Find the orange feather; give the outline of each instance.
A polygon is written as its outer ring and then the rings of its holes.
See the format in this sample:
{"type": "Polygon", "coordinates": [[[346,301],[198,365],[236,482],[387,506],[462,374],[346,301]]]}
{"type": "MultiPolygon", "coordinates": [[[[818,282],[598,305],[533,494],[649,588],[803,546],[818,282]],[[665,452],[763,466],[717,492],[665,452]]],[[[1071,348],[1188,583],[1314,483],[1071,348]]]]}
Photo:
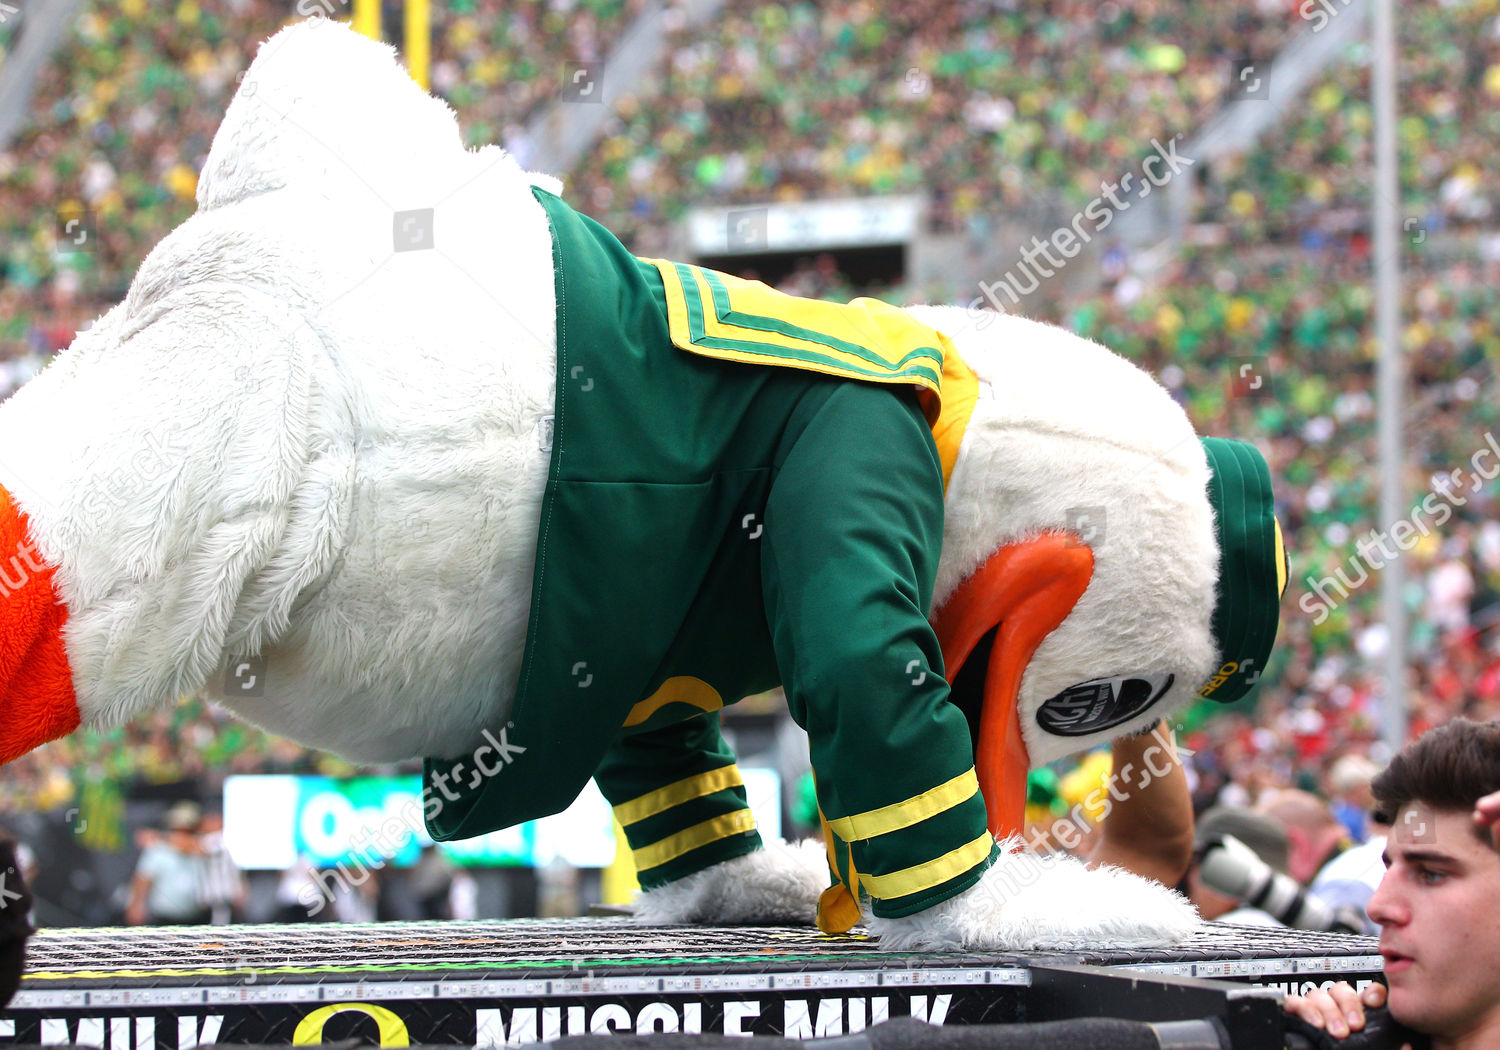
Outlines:
{"type": "Polygon", "coordinates": [[[0,487],[0,763],[6,763],[51,740],[64,736],[78,728],[81,722],[63,640],[68,611],[52,587],[56,568],[44,562],[31,543],[26,516],[15,507],[7,492],[0,487]]]}

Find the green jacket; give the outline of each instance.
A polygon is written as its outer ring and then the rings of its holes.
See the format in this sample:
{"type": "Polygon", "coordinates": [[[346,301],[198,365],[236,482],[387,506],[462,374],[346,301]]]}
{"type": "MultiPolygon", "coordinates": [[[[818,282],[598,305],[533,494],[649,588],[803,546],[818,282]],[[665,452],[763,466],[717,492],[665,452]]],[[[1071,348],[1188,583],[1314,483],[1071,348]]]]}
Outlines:
{"type": "Polygon", "coordinates": [[[942,492],[972,396],[962,364],[944,337],[873,299],[833,308],[699,268],[633,258],[608,232],[545,191],[535,191],[552,225],[558,309],[558,373],[552,459],[541,515],[530,618],[503,764],[492,776],[469,776],[470,759],[428,760],[425,807],[434,839],[463,838],[561,811],[594,776],[625,827],[644,887],[658,885],[759,847],[739,773],[718,729],[719,708],[784,683],[794,717],[809,730],[822,810],[845,845],[834,866],[857,865],[882,914],[906,914],[970,886],[993,856],[964,719],[947,701],[940,652],[926,620],[942,533],[942,492]],[[848,512],[816,507],[824,494],[839,508],[870,506],[868,523],[837,520],[848,512]]]}

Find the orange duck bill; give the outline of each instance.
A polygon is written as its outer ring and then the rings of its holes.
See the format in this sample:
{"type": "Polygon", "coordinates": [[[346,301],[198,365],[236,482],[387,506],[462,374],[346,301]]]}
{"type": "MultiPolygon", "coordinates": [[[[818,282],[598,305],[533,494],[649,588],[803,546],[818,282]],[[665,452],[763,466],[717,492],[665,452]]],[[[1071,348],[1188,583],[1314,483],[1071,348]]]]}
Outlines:
{"type": "Polygon", "coordinates": [[[948,676],[961,706],[970,706],[958,694],[960,671],[993,630],[987,665],[971,669],[965,681],[980,682],[972,672],[983,672],[976,743],[976,774],[987,808],[989,830],[998,838],[1022,834],[1030,760],[1020,727],[1019,692],[1022,675],[1042,640],[1068,617],[1093,578],[1094,552],[1068,535],[1050,533],[1000,548],[949,597],[933,619],[948,676]]]}
{"type": "Polygon", "coordinates": [[[63,638],[68,611],[54,590],[55,567],[44,562],[31,540],[27,516],[15,506],[8,492],[0,487],[0,764],[12,761],[44,743],[73,732],[81,722],[63,638]]]}

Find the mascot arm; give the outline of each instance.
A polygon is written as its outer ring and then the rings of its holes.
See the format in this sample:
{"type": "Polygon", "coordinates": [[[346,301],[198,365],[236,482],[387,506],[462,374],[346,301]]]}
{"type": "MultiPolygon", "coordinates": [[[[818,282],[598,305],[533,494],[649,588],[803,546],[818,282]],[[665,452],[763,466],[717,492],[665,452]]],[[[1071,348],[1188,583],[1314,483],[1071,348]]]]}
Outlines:
{"type": "Polygon", "coordinates": [[[639,881],[647,891],[757,849],[761,846],[735,757],[720,734],[718,712],[709,712],[655,729],[625,734],[613,744],[594,777],[612,807],[633,853],[639,881]]]}
{"type": "Polygon", "coordinates": [[[1112,771],[1109,796],[1110,806],[1100,826],[1100,839],[1089,857],[1090,866],[1113,865],[1174,887],[1185,873],[1191,858],[1194,831],[1193,810],[1187,779],[1167,724],[1161,721],[1146,734],[1131,734],[1114,741],[1112,748],[1112,771]]]}
{"type": "Polygon", "coordinates": [[[927,425],[915,400],[864,384],[848,383],[831,396],[798,436],[771,486],[762,556],[763,598],[791,717],[808,733],[820,808],[834,837],[839,869],[849,854],[876,915],[908,915],[958,894],[978,880],[995,852],[973,767],[971,739],[963,713],[950,701],[938,641],[928,619],[943,525],[941,466],[927,425]]]}

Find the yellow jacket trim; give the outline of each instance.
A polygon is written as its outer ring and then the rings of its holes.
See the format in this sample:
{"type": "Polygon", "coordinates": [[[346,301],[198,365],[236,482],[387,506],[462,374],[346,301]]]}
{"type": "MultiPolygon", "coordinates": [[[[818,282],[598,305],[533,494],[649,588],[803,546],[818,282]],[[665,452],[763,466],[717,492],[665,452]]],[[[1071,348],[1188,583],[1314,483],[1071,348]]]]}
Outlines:
{"type": "Polygon", "coordinates": [[[743,778],[736,764],[720,767],[664,786],[614,807],[614,814],[622,826],[628,826],[692,800],[729,788],[743,785],[743,778]]]}
{"type": "Polygon", "coordinates": [[[994,845],[994,840],[987,831],[969,843],[933,860],[884,875],[874,875],[861,872],[859,878],[861,887],[874,898],[891,899],[921,892],[941,884],[969,870],[987,859],[994,845]]]}
{"type": "Polygon", "coordinates": [[[918,389],[930,422],[938,417],[942,359],[953,347],[946,336],[917,322],[902,309],[864,296],[844,305],[785,294],[760,283],[713,271],[712,279],[721,286],[731,315],[721,317],[705,270],[658,259],[642,259],[660,272],[664,285],[669,333],[675,346],[695,354],[748,363],[772,364],[874,382],[910,384],[918,389]],[[864,351],[852,352],[823,339],[805,338],[784,328],[800,329],[864,351]],[[735,317],[770,321],[770,328],[737,323],[735,317]],[[701,327],[695,331],[690,312],[696,316],[701,327]],[[740,347],[724,346],[721,342],[740,342],[740,347]]]}
{"type": "Polygon", "coordinates": [[[950,344],[944,358],[941,395],[941,407],[937,420],[930,425],[940,458],[944,491],[946,493],[967,426],[978,397],[978,380],[976,375],[950,344]]]}
{"type": "Polygon", "coordinates": [[[907,800],[857,814],[828,821],[829,827],[842,839],[848,842],[862,841],[912,826],[968,800],[979,792],[975,771],[972,767],[958,776],[907,800]]]}
{"type": "Polygon", "coordinates": [[[699,823],[648,846],[635,849],[633,855],[638,871],[644,871],[665,863],[693,850],[732,835],[754,830],[755,824],[752,812],[747,808],[699,823]]]}
{"type": "MultiPolygon", "coordinates": [[[[886,345],[901,350],[908,330],[917,328],[916,323],[897,308],[873,298],[858,297],[846,305],[788,295],[760,283],[722,274],[721,279],[733,297],[733,307],[744,312],[782,318],[802,328],[849,337],[848,341],[869,343],[865,348],[880,354],[888,367],[897,367],[885,351],[886,345]],[[872,329],[891,340],[883,344],[865,334],[872,329]]],[[[830,358],[831,374],[843,374],[840,364],[856,369],[872,367],[869,360],[817,342],[779,333],[770,341],[766,333],[720,320],[709,306],[714,301],[700,271],[693,275],[704,306],[704,332],[706,336],[730,339],[753,339],[793,349],[808,350],[830,358]]],[[[752,362],[761,360],[757,355],[717,349],[714,356],[752,362]]],[[[938,394],[932,382],[919,379],[914,381],[938,394]]],[[[694,352],[703,353],[705,348],[693,346],[694,352]]],[[[923,334],[936,334],[924,329],[923,334]]]]}

